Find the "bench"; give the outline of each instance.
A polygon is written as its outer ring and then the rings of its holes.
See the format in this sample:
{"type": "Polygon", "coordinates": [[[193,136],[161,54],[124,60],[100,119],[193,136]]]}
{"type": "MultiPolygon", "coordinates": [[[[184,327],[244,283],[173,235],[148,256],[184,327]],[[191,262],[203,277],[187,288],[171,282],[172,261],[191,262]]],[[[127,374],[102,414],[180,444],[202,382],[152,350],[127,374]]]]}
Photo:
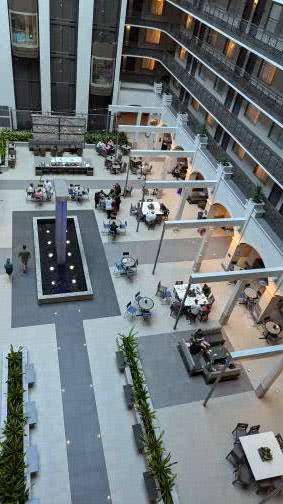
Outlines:
{"type": "Polygon", "coordinates": [[[134,394],[132,385],[128,384],[123,386],[125,396],[128,408],[128,409],[132,409],[134,405],[134,394]]]}
{"type": "Polygon", "coordinates": [[[159,493],[158,489],[156,485],[156,481],[151,472],[148,471],[143,473],[143,476],[149,501],[151,503],[155,503],[158,501],[159,493]]]}
{"type": "Polygon", "coordinates": [[[36,380],[34,365],[35,364],[28,364],[26,367],[26,379],[29,386],[35,385],[34,384],[36,380]]]}
{"type": "Polygon", "coordinates": [[[29,446],[27,450],[27,460],[28,470],[30,474],[34,474],[38,472],[39,472],[39,459],[37,450],[35,446],[29,446]]]}
{"type": "Polygon", "coordinates": [[[141,424],[138,423],[133,425],[132,424],[132,428],[136,445],[137,449],[139,453],[142,453],[144,449],[144,438],[143,429],[141,424]]]}
{"type": "Polygon", "coordinates": [[[32,428],[36,424],[38,420],[38,416],[36,408],[35,401],[27,401],[25,405],[25,412],[28,423],[32,428]]]}
{"type": "Polygon", "coordinates": [[[125,370],[126,364],[124,356],[124,353],[121,351],[116,351],[116,359],[119,371],[122,372],[126,371],[125,370]]]}

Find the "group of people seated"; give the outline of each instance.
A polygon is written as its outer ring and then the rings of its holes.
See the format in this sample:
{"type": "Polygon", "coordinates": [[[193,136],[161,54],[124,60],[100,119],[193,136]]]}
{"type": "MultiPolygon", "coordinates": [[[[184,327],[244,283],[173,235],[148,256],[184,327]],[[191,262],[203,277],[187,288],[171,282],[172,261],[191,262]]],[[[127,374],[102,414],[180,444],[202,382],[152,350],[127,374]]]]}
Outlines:
{"type": "Polygon", "coordinates": [[[178,179],[185,180],[186,178],[187,170],[187,166],[181,162],[178,162],[176,166],[173,168],[172,172],[172,176],[178,180],[178,179]]]}
{"type": "MultiPolygon", "coordinates": [[[[184,306],[184,313],[189,324],[195,323],[197,319],[200,321],[205,322],[208,320],[208,316],[212,309],[212,305],[214,301],[214,297],[211,292],[211,288],[205,283],[202,288],[203,293],[207,299],[207,303],[203,304],[199,302],[197,298],[194,300],[194,304],[188,306],[184,306]]],[[[178,313],[181,306],[181,301],[177,300],[172,303],[171,308],[171,315],[175,315],[178,313]]],[[[189,295],[192,294],[189,290],[189,295]]]]}
{"type": "Polygon", "coordinates": [[[119,183],[115,183],[107,195],[106,191],[101,190],[95,193],[94,199],[95,201],[95,208],[99,207],[103,209],[107,212],[107,218],[110,218],[113,213],[117,214],[120,209],[121,199],[120,194],[121,196],[121,187],[119,183]]]}
{"type": "Polygon", "coordinates": [[[54,190],[52,182],[50,180],[46,179],[47,180],[44,180],[43,184],[39,184],[36,188],[33,183],[30,183],[26,190],[27,198],[32,200],[39,201],[46,201],[51,200],[54,190]]]}
{"type": "Polygon", "coordinates": [[[96,147],[97,152],[102,155],[107,156],[115,153],[115,147],[113,141],[110,139],[109,138],[106,142],[106,143],[102,141],[97,142],[96,147]]]}
{"type": "Polygon", "coordinates": [[[70,197],[72,200],[81,201],[84,197],[88,197],[89,193],[89,188],[82,186],[79,184],[75,184],[70,183],[68,190],[68,193],[70,197]]]}

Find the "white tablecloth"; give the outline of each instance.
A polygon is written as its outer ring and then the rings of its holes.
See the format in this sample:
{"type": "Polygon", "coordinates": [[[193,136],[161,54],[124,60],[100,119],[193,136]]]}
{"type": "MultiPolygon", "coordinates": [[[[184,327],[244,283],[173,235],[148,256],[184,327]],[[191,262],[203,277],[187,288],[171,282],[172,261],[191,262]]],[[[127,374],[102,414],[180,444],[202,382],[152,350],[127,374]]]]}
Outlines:
{"type": "MultiPolygon", "coordinates": [[[[196,304],[201,305],[205,305],[209,304],[209,302],[207,298],[202,291],[202,286],[199,284],[192,284],[190,289],[195,291],[196,293],[195,297],[190,297],[189,295],[186,299],[185,304],[186,307],[193,306],[196,304]],[[195,303],[196,298],[197,299],[197,303],[195,303]]],[[[180,284],[182,285],[176,284],[178,285],[174,285],[174,289],[180,301],[182,301],[185,295],[186,290],[188,284],[180,284]]]]}
{"type": "Polygon", "coordinates": [[[162,215],[163,213],[160,209],[160,203],[155,201],[151,202],[144,202],[142,206],[142,214],[145,215],[148,213],[153,213],[156,215],[162,215]],[[149,208],[152,204],[154,207],[153,209],[149,208]]]}
{"type": "Polygon", "coordinates": [[[255,480],[261,480],[275,477],[283,475],[283,454],[273,432],[265,432],[262,433],[244,436],[239,438],[244,451],[254,476],[255,480]],[[258,451],[259,447],[267,447],[271,449],[272,455],[273,457],[271,461],[262,461],[258,451]]]}

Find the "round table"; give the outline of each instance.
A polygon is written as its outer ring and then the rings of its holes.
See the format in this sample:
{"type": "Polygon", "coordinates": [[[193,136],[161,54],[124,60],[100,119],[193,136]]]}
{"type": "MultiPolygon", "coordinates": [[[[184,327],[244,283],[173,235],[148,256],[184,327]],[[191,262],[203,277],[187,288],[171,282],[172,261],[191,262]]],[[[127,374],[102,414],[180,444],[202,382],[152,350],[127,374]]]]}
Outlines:
{"type": "Polygon", "coordinates": [[[135,266],[136,262],[137,261],[133,258],[129,256],[124,256],[121,261],[122,265],[126,268],[130,268],[135,266]]]}
{"type": "Polygon", "coordinates": [[[256,297],[258,297],[256,292],[253,288],[247,287],[244,291],[244,295],[248,298],[254,300],[258,298],[256,297]]]}
{"type": "Polygon", "coordinates": [[[268,333],[274,335],[278,335],[280,333],[281,329],[280,325],[272,321],[268,321],[265,323],[265,327],[268,333]]]}
{"type": "Polygon", "coordinates": [[[154,301],[151,298],[147,297],[141,297],[138,302],[138,304],[141,310],[146,311],[148,311],[152,309],[154,305],[154,301]]]}

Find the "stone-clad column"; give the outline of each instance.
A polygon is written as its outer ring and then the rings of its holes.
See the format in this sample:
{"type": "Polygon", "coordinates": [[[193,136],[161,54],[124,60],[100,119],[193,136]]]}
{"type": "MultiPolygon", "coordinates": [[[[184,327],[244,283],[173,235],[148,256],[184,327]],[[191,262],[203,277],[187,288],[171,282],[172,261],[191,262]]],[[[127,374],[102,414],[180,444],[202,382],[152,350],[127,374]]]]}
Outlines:
{"type": "Polygon", "coordinates": [[[56,243],[57,265],[64,265],[66,261],[66,242],[67,220],[67,207],[68,189],[65,181],[61,180],[55,180],[56,205],[56,209],[55,236],[56,243]]]}

